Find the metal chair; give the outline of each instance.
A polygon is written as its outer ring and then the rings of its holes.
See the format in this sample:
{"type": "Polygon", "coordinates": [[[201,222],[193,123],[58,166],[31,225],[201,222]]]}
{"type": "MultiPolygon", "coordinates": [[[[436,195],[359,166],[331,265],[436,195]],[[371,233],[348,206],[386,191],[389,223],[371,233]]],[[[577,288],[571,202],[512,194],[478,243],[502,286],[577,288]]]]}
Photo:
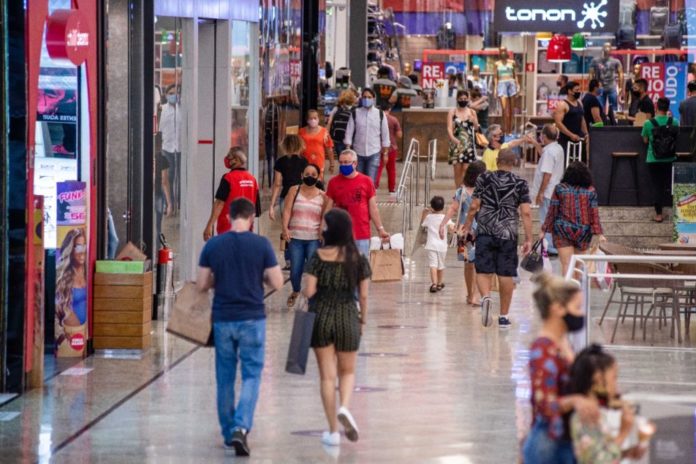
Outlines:
{"type": "MultiPolygon", "coordinates": [[[[619,255],[630,256],[643,254],[639,250],[615,243],[607,242],[608,243],[601,244],[599,248],[606,255],[619,255]]],[[[599,324],[601,326],[608,310],[610,305],[613,303],[621,303],[623,299],[615,300],[613,298],[618,287],[617,280],[613,280],[611,292],[600,319],[599,324]]],[[[614,266],[610,265],[612,272],[616,272],[614,266]]]]}

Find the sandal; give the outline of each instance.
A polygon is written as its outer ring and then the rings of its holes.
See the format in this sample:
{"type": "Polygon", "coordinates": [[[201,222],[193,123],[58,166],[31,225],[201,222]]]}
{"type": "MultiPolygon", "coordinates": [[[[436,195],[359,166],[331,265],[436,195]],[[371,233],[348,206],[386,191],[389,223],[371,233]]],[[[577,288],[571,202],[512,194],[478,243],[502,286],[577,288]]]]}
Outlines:
{"type": "Polygon", "coordinates": [[[445,288],[445,284],[443,283],[441,283],[437,285],[437,290],[439,291],[445,288]]]}
{"type": "Polygon", "coordinates": [[[430,293],[436,293],[438,290],[438,285],[436,284],[432,284],[430,287],[430,293]]]}
{"type": "Polygon", "coordinates": [[[297,293],[293,292],[288,298],[287,303],[288,308],[292,308],[294,306],[299,295],[299,293],[297,293]]]}

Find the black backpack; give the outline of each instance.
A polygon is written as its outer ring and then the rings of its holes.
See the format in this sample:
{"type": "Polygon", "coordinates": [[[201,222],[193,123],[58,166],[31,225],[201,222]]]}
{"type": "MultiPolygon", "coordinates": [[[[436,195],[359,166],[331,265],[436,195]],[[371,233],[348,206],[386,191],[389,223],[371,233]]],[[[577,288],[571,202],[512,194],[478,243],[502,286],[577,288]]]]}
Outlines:
{"type": "Polygon", "coordinates": [[[676,145],[679,132],[679,127],[673,125],[673,118],[670,116],[665,126],[660,126],[655,118],[649,119],[653,126],[652,133],[652,144],[654,156],[657,159],[662,159],[673,158],[676,154],[676,145]]]}
{"type": "Polygon", "coordinates": [[[682,25],[678,23],[672,23],[667,25],[663,31],[662,37],[663,39],[663,49],[680,49],[681,47],[683,37],[682,36],[682,25]]]}
{"type": "Polygon", "coordinates": [[[344,139],[347,126],[349,121],[351,117],[351,110],[344,107],[338,107],[333,117],[331,126],[329,130],[330,135],[332,140],[341,142],[342,144],[344,139]]]}

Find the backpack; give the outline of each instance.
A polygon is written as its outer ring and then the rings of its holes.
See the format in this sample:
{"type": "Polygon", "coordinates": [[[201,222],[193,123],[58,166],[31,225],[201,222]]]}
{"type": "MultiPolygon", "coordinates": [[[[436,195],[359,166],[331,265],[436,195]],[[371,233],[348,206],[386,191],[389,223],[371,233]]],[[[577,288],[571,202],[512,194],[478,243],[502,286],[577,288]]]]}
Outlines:
{"type": "MultiPolygon", "coordinates": [[[[355,137],[356,133],[355,127],[356,121],[357,108],[355,107],[350,110],[351,114],[351,118],[353,119],[354,124],[353,139],[351,145],[354,148],[355,137]]],[[[381,143],[383,132],[383,127],[384,114],[383,110],[379,109],[380,123],[380,145],[381,143]]]]}
{"type": "Polygon", "coordinates": [[[342,143],[344,139],[347,126],[349,121],[351,117],[351,110],[343,107],[339,107],[335,113],[333,117],[331,126],[329,130],[330,135],[333,140],[342,143]]]}
{"type": "Polygon", "coordinates": [[[636,49],[636,31],[634,25],[621,25],[619,29],[616,34],[616,49],[636,49]]]}
{"type": "Polygon", "coordinates": [[[662,38],[663,36],[663,49],[680,49],[682,42],[682,25],[678,23],[671,23],[666,26],[663,31],[662,38]]]}
{"type": "Polygon", "coordinates": [[[655,118],[650,119],[651,124],[653,125],[652,134],[652,144],[654,156],[657,159],[662,159],[673,158],[676,153],[676,145],[679,132],[679,127],[673,125],[673,118],[670,116],[665,126],[660,126],[655,118]]]}

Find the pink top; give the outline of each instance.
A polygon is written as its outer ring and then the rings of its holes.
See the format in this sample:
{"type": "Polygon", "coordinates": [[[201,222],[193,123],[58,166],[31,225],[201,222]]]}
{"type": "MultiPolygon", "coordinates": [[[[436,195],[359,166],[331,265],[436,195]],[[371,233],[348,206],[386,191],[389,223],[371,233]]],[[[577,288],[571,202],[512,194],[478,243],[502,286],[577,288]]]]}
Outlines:
{"type": "Polygon", "coordinates": [[[323,194],[318,195],[312,199],[307,199],[300,191],[297,196],[293,205],[290,220],[288,227],[291,233],[292,238],[302,240],[318,240],[320,237],[320,232],[322,213],[324,201],[323,194]]]}

